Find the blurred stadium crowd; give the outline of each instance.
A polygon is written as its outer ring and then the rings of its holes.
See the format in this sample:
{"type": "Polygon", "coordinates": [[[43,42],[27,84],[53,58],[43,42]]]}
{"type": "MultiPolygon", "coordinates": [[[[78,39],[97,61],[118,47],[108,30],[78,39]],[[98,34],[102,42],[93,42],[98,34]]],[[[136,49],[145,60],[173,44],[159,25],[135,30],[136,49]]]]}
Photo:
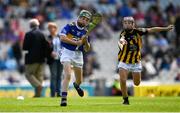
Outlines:
{"type": "MultiPolygon", "coordinates": [[[[180,4],[179,0],[0,0],[0,68],[0,75],[1,81],[7,81],[8,83],[12,83],[21,81],[21,77],[18,78],[14,77],[14,71],[18,70],[19,73],[23,75],[24,66],[23,59],[23,51],[22,53],[21,48],[23,41],[24,35],[28,30],[28,19],[33,18],[37,18],[41,24],[40,29],[44,31],[45,35],[47,30],[46,26],[48,21],[57,21],[62,24],[65,20],[70,21],[77,18],[76,17],[81,9],[87,9],[93,11],[91,12],[97,11],[102,13],[104,17],[103,22],[98,27],[91,35],[92,43],[99,41],[100,46],[108,48],[109,49],[105,51],[114,51],[117,56],[117,51],[111,50],[112,46],[116,46],[118,44],[110,45],[108,42],[111,40],[117,40],[122,27],[121,23],[122,17],[128,16],[132,16],[135,18],[136,24],[139,27],[166,26],[170,24],[175,24],[175,29],[169,33],[165,32],[154,34],[149,34],[143,38],[144,44],[142,51],[142,61],[144,69],[142,80],[150,80],[154,78],[159,80],[172,81],[180,81],[180,4]],[[6,71],[13,73],[4,74],[6,71]]],[[[103,71],[101,67],[105,61],[98,61],[97,53],[102,50],[93,50],[93,47],[91,51],[86,55],[85,60],[86,60],[85,67],[85,73],[84,73],[86,77],[93,75],[94,69],[98,69],[99,72],[103,71]]],[[[116,69],[114,69],[112,74],[111,76],[116,73],[116,69]]],[[[117,62],[117,59],[113,59],[115,60],[111,62],[117,62]]],[[[102,54],[101,56],[108,57],[102,54]]],[[[103,76],[106,78],[107,74],[103,76]]],[[[92,45],[96,46],[95,44],[92,45]]]]}

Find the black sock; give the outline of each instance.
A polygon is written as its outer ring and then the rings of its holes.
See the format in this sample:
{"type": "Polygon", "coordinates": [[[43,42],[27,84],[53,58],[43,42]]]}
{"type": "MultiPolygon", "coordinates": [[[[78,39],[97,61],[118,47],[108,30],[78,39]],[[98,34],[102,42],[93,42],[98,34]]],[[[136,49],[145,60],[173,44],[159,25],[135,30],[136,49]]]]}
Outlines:
{"type": "Polygon", "coordinates": [[[68,99],[66,98],[62,98],[61,101],[66,101],[68,99]]]}
{"type": "Polygon", "coordinates": [[[124,100],[128,100],[128,97],[123,97],[124,100]]]}

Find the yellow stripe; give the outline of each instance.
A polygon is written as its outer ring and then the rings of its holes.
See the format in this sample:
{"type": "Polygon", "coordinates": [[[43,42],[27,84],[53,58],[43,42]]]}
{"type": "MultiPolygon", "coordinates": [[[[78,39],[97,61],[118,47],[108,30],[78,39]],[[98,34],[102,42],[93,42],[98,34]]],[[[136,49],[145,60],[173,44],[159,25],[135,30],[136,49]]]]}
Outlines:
{"type": "Polygon", "coordinates": [[[118,55],[118,58],[119,60],[122,53],[122,49],[121,51],[118,55]]]}
{"type": "Polygon", "coordinates": [[[120,60],[122,62],[123,61],[126,54],[127,49],[127,45],[124,45],[124,47],[123,54],[120,60]]]}
{"type": "Polygon", "coordinates": [[[131,56],[132,51],[129,51],[127,56],[126,63],[129,63],[129,60],[131,56]]]}
{"type": "Polygon", "coordinates": [[[73,35],[69,33],[68,35],[67,33],[67,37],[70,39],[74,38],[73,37],[73,35]]]}
{"type": "Polygon", "coordinates": [[[138,42],[137,37],[136,35],[135,42],[136,44],[138,42]]]}
{"type": "Polygon", "coordinates": [[[140,35],[138,34],[137,33],[138,39],[138,43],[139,49],[137,57],[137,61],[140,61],[141,57],[140,59],[141,55],[140,50],[141,50],[142,46],[142,40],[140,35]]]}
{"type": "Polygon", "coordinates": [[[134,51],[134,53],[132,59],[132,64],[136,63],[135,62],[135,57],[137,53],[137,51],[134,51]]]}
{"type": "Polygon", "coordinates": [[[137,61],[139,62],[141,58],[140,59],[141,55],[140,51],[138,51],[138,52],[137,61]]]}
{"type": "Polygon", "coordinates": [[[138,39],[138,45],[141,50],[142,44],[141,36],[138,34],[137,33],[138,39]]]}
{"type": "Polygon", "coordinates": [[[123,51],[122,49],[118,55],[118,61],[120,59],[123,52],[123,51]]]}

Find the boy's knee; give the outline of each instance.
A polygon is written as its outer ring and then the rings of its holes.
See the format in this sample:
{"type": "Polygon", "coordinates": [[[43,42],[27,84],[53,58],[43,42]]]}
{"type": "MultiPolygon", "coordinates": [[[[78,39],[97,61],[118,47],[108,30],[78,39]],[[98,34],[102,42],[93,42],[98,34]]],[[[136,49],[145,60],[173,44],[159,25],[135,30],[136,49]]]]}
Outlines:
{"type": "Polygon", "coordinates": [[[139,86],[140,82],[141,81],[138,81],[134,82],[134,85],[139,86]]]}
{"type": "Polygon", "coordinates": [[[120,81],[121,83],[125,83],[126,81],[126,79],[121,78],[120,81]]]}

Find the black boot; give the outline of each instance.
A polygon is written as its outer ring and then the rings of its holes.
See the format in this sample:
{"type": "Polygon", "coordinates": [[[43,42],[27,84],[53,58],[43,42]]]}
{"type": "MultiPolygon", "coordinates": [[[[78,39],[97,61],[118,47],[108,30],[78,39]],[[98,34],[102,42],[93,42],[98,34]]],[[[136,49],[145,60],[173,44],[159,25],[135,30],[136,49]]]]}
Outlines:
{"type": "Polygon", "coordinates": [[[62,98],[61,101],[60,106],[67,106],[67,98],[62,98]]]}
{"type": "Polygon", "coordinates": [[[79,96],[83,97],[84,96],[84,92],[79,86],[79,84],[78,86],[75,82],[73,83],[74,87],[78,93],[79,95],[79,96]]]}
{"type": "Polygon", "coordinates": [[[124,102],[122,103],[125,105],[129,105],[129,102],[128,97],[123,97],[124,102]]]}

